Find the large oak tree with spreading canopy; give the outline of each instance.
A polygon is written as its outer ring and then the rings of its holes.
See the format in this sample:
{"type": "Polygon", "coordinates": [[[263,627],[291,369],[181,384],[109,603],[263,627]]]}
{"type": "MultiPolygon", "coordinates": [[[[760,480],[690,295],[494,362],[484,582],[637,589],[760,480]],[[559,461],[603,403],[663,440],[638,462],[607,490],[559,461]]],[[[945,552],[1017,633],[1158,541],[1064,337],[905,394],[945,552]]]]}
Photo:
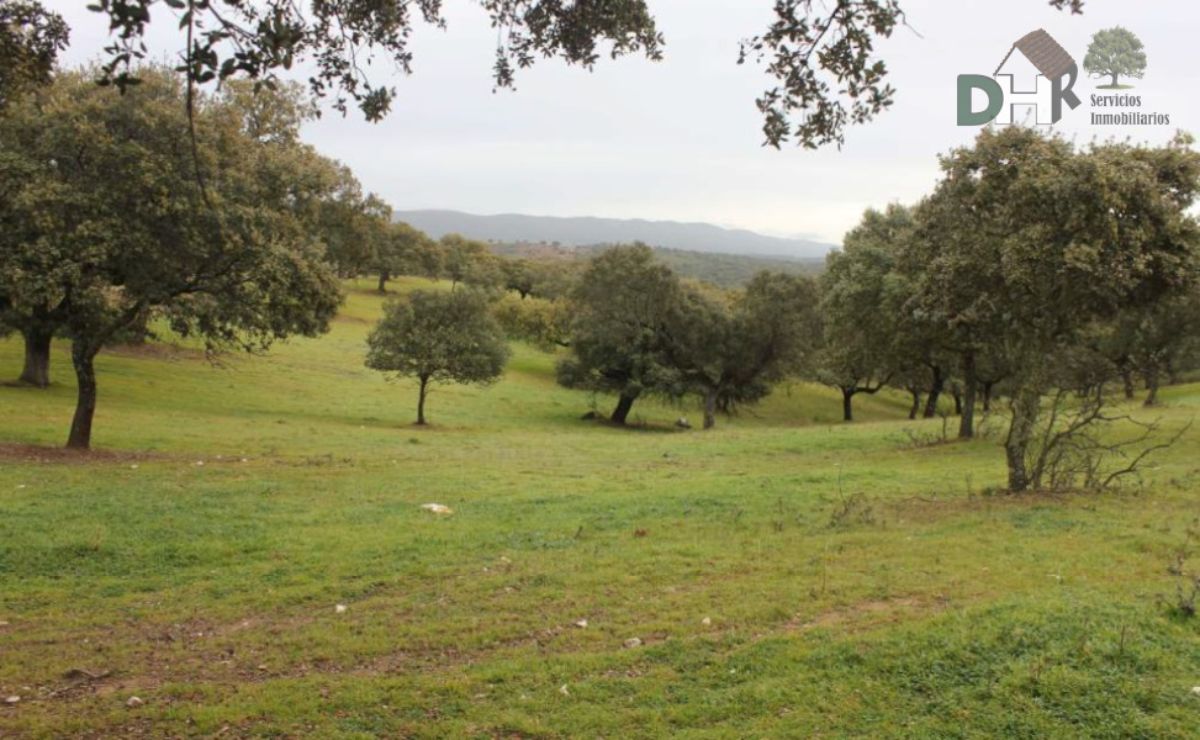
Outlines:
{"type": "Polygon", "coordinates": [[[680,387],[678,370],[667,351],[672,320],[682,298],[682,290],[677,276],[655,260],[652,249],[642,244],[610,248],[591,260],[571,295],[574,314],[569,340],[571,356],[560,361],[557,367],[558,382],[567,387],[616,394],[619,400],[609,419],[615,424],[624,425],[635,401],[646,394],[677,394],[680,387]]]}
{"type": "Polygon", "coordinates": [[[1005,444],[1010,491],[1024,491],[1033,484],[1027,457],[1041,410],[1043,393],[1056,385],[1064,354],[1078,346],[1094,323],[1158,304],[1163,298],[1195,288],[1200,252],[1200,227],[1189,211],[1200,189],[1200,155],[1191,149],[1191,138],[1181,134],[1163,148],[1109,142],[1078,149],[1062,138],[1021,127],[982,131],[973,146],[955,150],[942,159],[943,177],[929,202],[953,209],[958,225],[954,238],[932,241],[924,269],[940,279],[922,282],[932,304],[942,305],[946,319],[970,315],[972,323],[987,327],[992,345],[1001,348],[1010,370],[1012,420],[1005,444]],[[945,279],[965,281],[959,290],[949,291],[945,279]]]}
{"type": "Polygon", "coordinates": [[[46,322],[69,338],[79,394],[67,446],[84,449],[90,447],[97,394],[95,358],[106,343],[122,331],[157,315],[180,335],[202,337],[209,347],[261,348],[292,334],[312,335],[324,331],[341,298],[334,274],[323,259],[323,247],[297,212],[296,189],[278,187],[290,163],[288,146],[249,135],[243,110],[218,98],[196,99],[190,123],[184,107],[185,82],[174,73],[157,68],[138,69],[140,84],[123,94],[93,84],[94,72],[61,73],[54,83],[12,105],[0,119],[0,166],[7,196],[0,217],[0,305],[7,323],[20,327],[46,322]]]}

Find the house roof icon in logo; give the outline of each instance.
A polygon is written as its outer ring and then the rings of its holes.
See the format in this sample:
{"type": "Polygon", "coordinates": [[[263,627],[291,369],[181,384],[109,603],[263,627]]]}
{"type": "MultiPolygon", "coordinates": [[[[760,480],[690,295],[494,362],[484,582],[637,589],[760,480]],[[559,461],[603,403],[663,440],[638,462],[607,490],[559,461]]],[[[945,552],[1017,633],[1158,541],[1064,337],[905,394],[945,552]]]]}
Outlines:
{"type": "Polygon", "coordinates": [[[1035,115],[1038,124],[1052,124],[1061,118],[1063,101],[1072,109],[1082,103],[1072,90],[1078,75],[1078,65],[1068,52],[1043,29],[1037,29],[1020,38],[1014,43],[997,68],[993,77],[1000,81],[1008,77],[1007,102],[996,121],[1000,123],[1014,123],[1018,120],[1017,109],[1024,108],[1035,115]]]}
{"type": "Polygon", "coordinates": [[[1015,42],[996,70],[993,76],[1000,76],[1002,70],[1008,62],[1014,51],[1020,50],[1024,56],[1042,75],[1051,80],[1057,79],[1069,73],[1077,64],[1067,51],[1043,29],[1038,29],[1027,34],[1015,42]]]}

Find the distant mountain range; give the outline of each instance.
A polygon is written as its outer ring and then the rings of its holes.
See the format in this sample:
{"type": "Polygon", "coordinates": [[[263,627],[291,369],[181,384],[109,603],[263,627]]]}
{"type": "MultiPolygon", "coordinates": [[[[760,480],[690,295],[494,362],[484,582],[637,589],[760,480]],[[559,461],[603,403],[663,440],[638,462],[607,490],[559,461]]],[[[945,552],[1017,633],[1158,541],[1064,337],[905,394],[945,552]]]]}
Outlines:
{"type": "Polygon", "coordinates": [[[651,246],[699,252],[780,257],[809,260],[822,257],[836,245],[802,239],[773,237],[745,230],[724,228],[710,224],[587,217],[550,217],[513,214],[479,215],[449,210],[412,210],[394,212],[394,219],[408,223],[435,238],[451,233],[485,241],[558,243],[564,246],[583,246],[641,241],[651,246]]]}

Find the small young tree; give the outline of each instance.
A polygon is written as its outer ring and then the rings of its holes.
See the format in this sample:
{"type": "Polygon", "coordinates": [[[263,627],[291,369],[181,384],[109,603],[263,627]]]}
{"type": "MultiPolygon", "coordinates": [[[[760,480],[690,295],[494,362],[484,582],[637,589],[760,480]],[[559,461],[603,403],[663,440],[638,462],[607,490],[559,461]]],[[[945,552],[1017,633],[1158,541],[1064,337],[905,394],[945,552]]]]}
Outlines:
{"type": "Polygon", "coordinates": [[[1114,89],[1120,88],[1119,75],[1141,79],[1148,63],[1142,42],[1133,33],[1120,26],[1100,31],[1094,35],[1083,62],[1085,72],[1098,77],[1110,77],[1110,84],[1102,87],[1114,89]]]}
{"type": "Polygon", "coordinates": [[[459,290],[447,292],[414,292],[405,300],[392,301],[385,305],[385,315],[368,337],[367,367],[402,377],[415,377],[418,383],[417,425],[426,425],[425,404],[430,384],[437,382],[488,385],[501,375],[509,354],[503,331],[492,315],[485,297],[474,291],[459,290]]]}

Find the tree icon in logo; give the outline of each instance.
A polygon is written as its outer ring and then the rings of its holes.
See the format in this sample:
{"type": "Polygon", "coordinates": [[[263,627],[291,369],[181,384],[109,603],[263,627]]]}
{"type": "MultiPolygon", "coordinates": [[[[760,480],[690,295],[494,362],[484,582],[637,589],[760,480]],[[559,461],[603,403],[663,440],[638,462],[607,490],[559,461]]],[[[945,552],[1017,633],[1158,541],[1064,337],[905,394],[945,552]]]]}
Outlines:
{"type": "Polygon", "coordinates": [[[1147,62],[1142,42],[1130,31],[1120,26],[1100,31],[1094,35],[1082,65],[1087,73],[1099,77],[1111,77],[1111,82],[1106,85],[1099,85],[1100,89],[1123,89],[1132,86],[1119,84],[1119,75],[1139,79],[1143,77],[1147,62]]]}

